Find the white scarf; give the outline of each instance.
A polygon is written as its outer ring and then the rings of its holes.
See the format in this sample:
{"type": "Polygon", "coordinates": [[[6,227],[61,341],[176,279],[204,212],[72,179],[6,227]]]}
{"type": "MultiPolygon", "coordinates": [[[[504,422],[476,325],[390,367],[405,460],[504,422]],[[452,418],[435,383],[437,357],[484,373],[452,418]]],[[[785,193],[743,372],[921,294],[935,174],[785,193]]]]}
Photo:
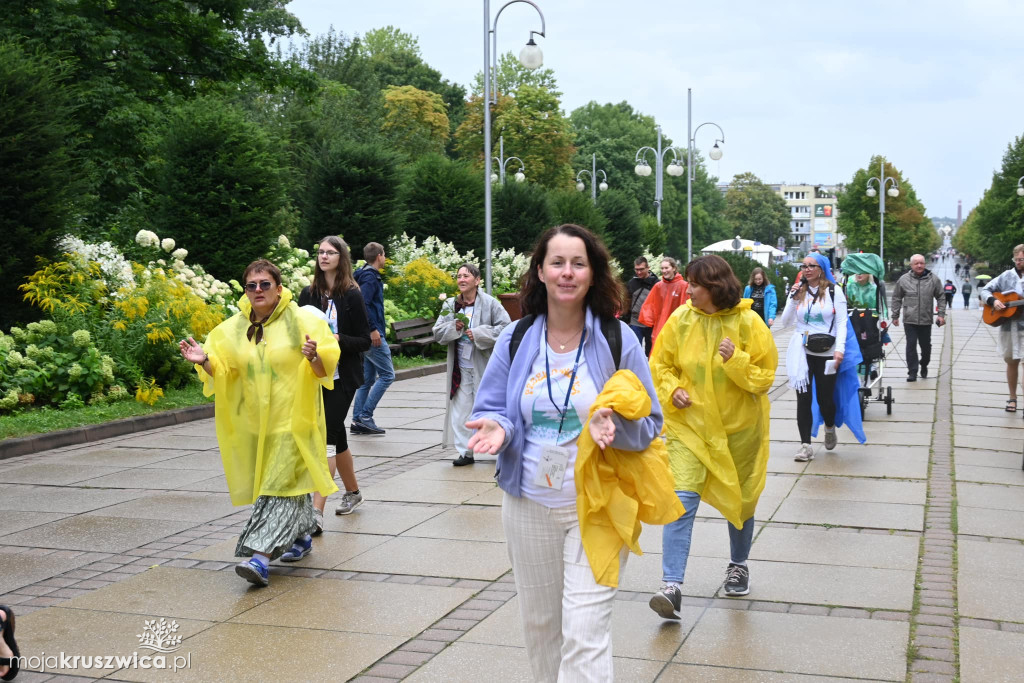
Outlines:
{"type": "Polygon", "coordinates": [[[807,363],[806,352],[803,343],[803,335],[794,333],[791,337],[787,351],[786,362],[788,377],[788,386],[795,389],[799,392],[803,392],[807,390],[809,379],[809,369],[807,363]]]}

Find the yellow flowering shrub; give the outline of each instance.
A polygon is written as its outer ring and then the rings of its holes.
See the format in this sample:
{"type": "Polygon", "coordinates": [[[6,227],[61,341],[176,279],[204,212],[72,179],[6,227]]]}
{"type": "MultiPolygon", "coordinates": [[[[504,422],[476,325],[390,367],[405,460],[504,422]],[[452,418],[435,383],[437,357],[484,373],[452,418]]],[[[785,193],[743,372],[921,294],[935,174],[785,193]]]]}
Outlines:
{"type": "Polygon", "coordinates": [[[437,318],[443,300],[438,297],[441,293],[449,294],[456,290],[456,283],[452,274],[446,272],[425,258],[419,258],[409,262],[389,279],[385,298],[393,300],[396,306],[413,317],[437,318]]]}

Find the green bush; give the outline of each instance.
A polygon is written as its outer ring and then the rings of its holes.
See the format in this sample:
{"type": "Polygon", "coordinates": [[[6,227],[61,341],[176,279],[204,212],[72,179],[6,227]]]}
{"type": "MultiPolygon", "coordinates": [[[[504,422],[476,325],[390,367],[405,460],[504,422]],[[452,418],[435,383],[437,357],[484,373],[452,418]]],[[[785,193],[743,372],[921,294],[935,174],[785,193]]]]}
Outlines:
{"type": "Polygon", "coordinates": [[[530,249],[542,232],[555,224],[551,204],[546,190],[539,185],[529,182],[517,183],[510,177],[504,186],[494,186],[493,203],[492,245],[495,250],[508,248],[530,249]]]}
{"type": "Polygon", "coordinates": [[[484,242],[483,225],[484,221],[483,186],[480,176],[468,163],[450,160],[440,154],[430,154],[420,158],[407,169],[402,194],[406,208],[405,232],[409,236],[422,240],[433,235],[446,242],[452,242],[458,251],[482,250],[484,242]]]}

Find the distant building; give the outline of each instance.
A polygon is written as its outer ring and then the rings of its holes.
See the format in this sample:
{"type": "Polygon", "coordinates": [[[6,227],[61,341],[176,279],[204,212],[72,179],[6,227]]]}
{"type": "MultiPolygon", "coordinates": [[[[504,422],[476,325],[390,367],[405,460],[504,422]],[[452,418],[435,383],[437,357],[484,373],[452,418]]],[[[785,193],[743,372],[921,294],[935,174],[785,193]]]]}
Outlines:
{"type": "MultiPolygon", "coordinates": [[[[844,254],[842,235],[838,233],[837,220],[838,213],[836,196],[843,188],[843,184],[803,184],[769,183],[767,185],[784,199],[790,212],[790,234],[787,240],[787,250],[791,257],[796,258],[808,252],[816,246],[823,251],[835,249],[835,254],[841,258],[844,254]]],[[[721,183],[716,186],[724,194],[730,187],[730,183],[721,183]]]]}

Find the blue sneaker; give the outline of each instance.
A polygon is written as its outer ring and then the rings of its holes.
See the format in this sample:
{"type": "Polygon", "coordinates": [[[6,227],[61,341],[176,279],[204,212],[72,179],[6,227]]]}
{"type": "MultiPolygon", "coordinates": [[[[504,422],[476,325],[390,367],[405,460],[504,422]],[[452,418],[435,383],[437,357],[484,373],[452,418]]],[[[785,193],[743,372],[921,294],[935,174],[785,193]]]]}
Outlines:
{"type": "Polygon", "coordinates": [[[296,540],[291,548],[280,557],[281,562],[298,562],[312,552],[312,541],[310,537],[309,539],[300,539],[296,540]]]}
{"type": "Polygon", "coordinates": [[[353,425],[357,425],[363,429],[363,434],[376,435],[383,435],[386,433],[384,429],[377,426],[371,417],[365,417],[358,420],[359,421],[353,420],[353,425]]]}
{"type": "Polygon", "coordinates": [[[253,584],[264,587],[269,585],[269,569],[253,559],[250,559],[237,564],[235,568],[236,574],[253,584]]]}

